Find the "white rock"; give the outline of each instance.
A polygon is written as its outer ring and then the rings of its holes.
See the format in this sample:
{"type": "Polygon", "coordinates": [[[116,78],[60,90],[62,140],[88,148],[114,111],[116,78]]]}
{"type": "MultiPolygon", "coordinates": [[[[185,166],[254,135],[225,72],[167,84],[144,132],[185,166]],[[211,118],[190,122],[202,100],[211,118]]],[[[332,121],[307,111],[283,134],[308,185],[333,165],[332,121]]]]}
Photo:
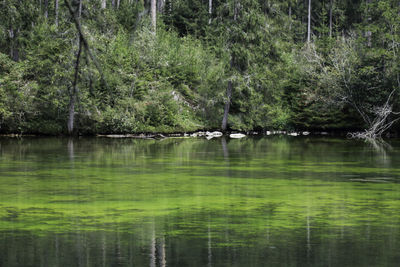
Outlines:
{"type": "Polygon", "coordinates": [[[238,139],[242,138],[246,136],[245,134],[238,133],[236,134],[230,134],[230,136],[228,137],[238,139]]]}
{"type": "Polygon", "coordinates": [[[266,131],[266,135],[271,135],[272,134],[271,131],[266,131]]]}
{"type": "Polygon", "coordinates": [[[111,138],[124,138],[127,136],[125,135],[121,135],[113,134],[109,134],[111,135],[106,135],[106,137],[111,138]]]}
{"type": "Polygon", "coordinates": [[[222,132],[215,131],[213,132],[206,132],[206,136],[219,137],[221,137],[223,135],[222,132]]]}
{"type": "Polygon", "coordinates": [[[310,132],[306,131],[302,132],[302,135],[306,135],[305,136],[310,134],[310,132]]]}
{"type": "Polygon", "coordinates": [[[290,132],[292,133],[288,133],[288,135],[292,136],[296,136],[300,135],[296,132],[290,132]]]}

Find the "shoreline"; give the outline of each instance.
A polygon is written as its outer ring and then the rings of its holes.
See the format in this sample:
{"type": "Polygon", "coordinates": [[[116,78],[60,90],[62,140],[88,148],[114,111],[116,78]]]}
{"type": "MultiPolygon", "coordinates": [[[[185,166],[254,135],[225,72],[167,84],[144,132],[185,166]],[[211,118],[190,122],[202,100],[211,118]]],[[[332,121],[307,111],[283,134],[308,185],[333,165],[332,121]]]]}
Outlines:
{"type": "MultiPolygon", "coordinates": [[[[29,137],[92,137],[101,138],[124,139],[154,139],[177,138],[190,138],[203,137],[209,139],[221,137],[229,137],[237,135],[241,138],[248,136],[254,137],[277,136],[287,136],[296,137],[317,136],[321,137],[325,136],[338,137],[346,137],[349,132],[347,131],[275,131],[228,131],[224,132],[216,131],[205,131],[185,132],[163,133],[158,132],[154,133],[140,133],[118,134],[110,134],[106,133],[102,134],[86,135],[82,134],[71,136],[63,134],[58,135],[36,134],[26,133],[28,134],[17,134],[13,133],[7,134],[0,134],[0,137],[18,138],[29,137]]],[[[386,137],[398,137],[398,134],[392,134],[386,137]]]]}

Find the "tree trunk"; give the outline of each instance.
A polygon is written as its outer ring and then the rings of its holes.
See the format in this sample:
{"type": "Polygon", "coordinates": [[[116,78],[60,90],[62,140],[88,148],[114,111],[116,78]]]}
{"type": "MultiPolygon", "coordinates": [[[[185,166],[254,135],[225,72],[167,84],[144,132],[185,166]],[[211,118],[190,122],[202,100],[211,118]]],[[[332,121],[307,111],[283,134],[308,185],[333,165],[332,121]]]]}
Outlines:
{"type": "Polygon", "coordinates": [[[329,36],[332,37],[333,21],[333,0],[330,0],[330,4],[329,19],[329,36]]]}
{"type": "Polygon", "coordinates": [[[75,65],[75,69],[74,78],[72,86],[70,93],[69,114],[67,125],[69,134],[72,135],[74,130],[75,105],[78,92],[77,85],[79,70],[80,58],[83,47],[89,57],[93,62],[99,72],[101,76],[101,79],[107,89],[108,86],[106,80],[104,79],[104,75],[101,67],[99,63],[90,50],[89,45],[86,39],[83,34],[81,27],[80,20],[68,0],[64,0],[64,2],[67,7],[72,18],[76,28],[78,32],[78,50],[75,65]]]}
{"type": "Polygon", "coordinates": [[[156,0],[151,0],[151,24],[153,32],[154,33],[156,33],[156,0]]]}
{"type": "Polygon", "coordinates": [[[17,44],[13,49],[13,60],[16,62],[20,61],[19,60],[19,50],[17,44]]]}
{"type": "Polygon", "coordinates": [[[117,0],[117,7],[116,5],[117,9],[119,9],[120,4],[120,0],[117,0]]]}
{"type": "Polygon", "coordinates": [[[307,43],[310,43],[311,39],[311,0],[309,0],[308,3],[308,18],[307,35],[307,43]]]}
{"type": "Polygon", "coordinates": [[[78,37],[79,39],[79,46],[76,58],[75,67],[74,78],[71,91],[70,93],[69,112],[68,123],[67,128],[68,126],[68,133],[69,135],[73,135],[74,129],[75,110],[75,106],[77,95],[77,82],[79,73],[79,69],[80,59],[82,47],[82,42],[80,37],[78,37]]]}
{"type": "Polygon", "coordinates": [[[58,19],[59,15],[59,0],[55,0],[55,23],[58,28],[59,22],[59,17],[58,19]]]}
{"type": "MultiPolygon", "coordinates": [[[[372,46],[372,31],[368,30],[367,30],[365,34],[367,39],[367,46],[370,47],[372,46]]],[[[372,20],[372,18],[369,11],[370,8],[369,5],[371,2],[371,0],[366,0],[367,6],[367,25],[369,25],[372,20]]]]}
{"type": "Polygon", "coordinates": [[[237,19],[238,14],[237,13],[238,10],[237,9],[238,5],[236,1],[234,1],[234,21],[238,20],[237,19]]]}
{"type": "Polygon", "coordinates": [[[292,9],[290,1],[289,3],[288,11],[289,21],[289,30],[291,30],[292,24],[292,9]]]}
{"type": "Polygon", "coordinates": [[[101,9],[105,9],[106,7],[106,0],[102,0],[101,5],[101,9]]]}
{"type": "Polygon", "coordinates": [[[80,18],[82,14],[82,4],[83,0],[79,0],[78,16],[80,18]]]}
{"type": "Polygon", "coordinates": [[[164,11],[165,1],[166,0],[158,0],[157,5],[157,10],[160,14],[161,13],[164,11]]]}
{"type": "MultiPolygon", "coordinates": [[[[72,92],[71,91],[69,106],[69,110],[68,123],[67,128],[68,126],[68,133],[69,135],[73,135],[74,125],[75,106],[76,99],[76,95],[72,92]]],[[[73,88],[72,91],[74,90],[73,88]]]]}
{"type": "Polygon", "coordinates": [[[212,0],[209,0],[209,19],[208,24],[211,24],[212,8],[212,0]]]}
{"type": "Polygon", "coordinates": [[[9,30],[10,44],[10,56],[13,60],[14,56],[14,31],[11,25],[9,30]]]}
{"type": "MultiPolygon", "coordinates": [[[[227,85],[226,96],[227,97],[224,108],[224,113],[222,121],[221,128],[222,131],[226,131],[227,127],[229,111],[232,98],[232,94],[233,84],[231,80],[229,80],[227,85]]],[[[235,0],[234,2],[233,11],[233,18],[235,24],[238,16],[238,12],[239,0],[235,0]]],[[[233,69],[235,60],[232,51],[231,52],[230,69],[233,69]]]]}
{"type": "Polygon", "coordinates": [[[19,30],[15,31],[14,30],[12,26],[11,25],[9,30],[10,44],[10,56],[15,62],[19,61],[19,54],[17,37],[19,32],[19,30]]]}
{"type": "MultiPolygon", "coordinates": [[[[79,68],[81,52],[82,48],[82,39],[79,32],[78,33],[77,39],[78,45],[78,50],[76,58],[75,67],[74,78],[72,86],[72,90],[70,92],[69,112],[68,123],[67,128],[68,126],[68,133],[69,135],[73,135],[74,130],[75,110],[75,105],[77,97],[77,84],[79,72],[79,68]]],[[[78,22],[80,28],[80,20],[82,5],[82,0],[79,0],[78,15],[78,22]]]]}
{"type": "Polygon", "coordinates": [[[44,0],[44,9],[45,7],[44,15],[47,20],[48,16],[48,0],[44,0]]]}
{"type": "Polygon", "coordinates": [[[80,42],[83,46],[84,47],[87,54],[92,61],[99,72],[101,77],[101,81],[103,82],[105,87],[108,88],[108,86],[107,82],[104,77],[104,72],[103,74],[102,68],[96,58],[93,54],[85,37],[81,28],[80,21],[79,19],[72,8],[70,3],[68,0],[64,0],[64,2],[67,7],[72,18],[79,35],[79,38],[80,42]]]}
{"type": "Polygon", "coordinates": [[[226,131],[227,127],[228,117],[231,101],[232,95],[232,81],[228,81],[227,92],[226,90],[227,99],[225,103],[224,112],[222,123],[221,127],[222,131],[226,131]]]}

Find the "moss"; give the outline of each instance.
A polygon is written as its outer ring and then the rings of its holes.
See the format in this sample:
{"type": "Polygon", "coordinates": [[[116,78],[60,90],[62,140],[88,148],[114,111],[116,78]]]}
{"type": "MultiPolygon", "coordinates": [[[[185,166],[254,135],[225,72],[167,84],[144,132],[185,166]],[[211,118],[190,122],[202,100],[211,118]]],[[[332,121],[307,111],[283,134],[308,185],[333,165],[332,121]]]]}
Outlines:
{"type": "Polygon", "coordinates": [[[112,230],[117,224],[124,231],[140,231],[142,225],[156,220],[168,235],[205,235],[201,231],[209,226],[218,233],[227,228],[237,237],[229,244],[219,243],[218,246],[239,246],[245,243],[248,236],[257,235],[268,229],[292,229],[303,228],[308,217],[312,225],[318,224],[327,227],[357,227],[366,223],[377,226],[384,225],[394,225],[400,221],[398,195],[399,186],[395,182],[400,175],[399,169],[367,164],[368,157],[361,158],[363,143],[349,149],[346,141],[330,142],[331,149],[325,152],[326,158],[313,154],[321,150],[326,143],[310,140],[312,146],[302,150],[303,156],[295,154],[288,158],[292,151],[299,147],[295,144],[287,145],[288,139],[263,139],[233,140],[228,143],[229,158],[223,158],[221,150],[215,148],[221,145],[219,140],[213,141],[174,139],[161,141],[131,140],[102,140],[92,139],[77,141],[72,155],[58,152],[68,144],[58,140],[24,141],[19,145],[19,151],[25,147],[29,150],[16,161],[13,151],[15,144],[2,146],[0,202],[0,231],[7,231],[13,229],[41,232],[74,232],[77,226],[82,230],[112,230]],[[344,151],[352,154],[344,161],[337,161],[344,151]],[[165,219],[172,224],[171,228],[164,228],[165,219]],[[359,177],[365,181],[352,181],[353,177],[359,177]],[[385,178],[387,183],[372,182],[385,178]]]}

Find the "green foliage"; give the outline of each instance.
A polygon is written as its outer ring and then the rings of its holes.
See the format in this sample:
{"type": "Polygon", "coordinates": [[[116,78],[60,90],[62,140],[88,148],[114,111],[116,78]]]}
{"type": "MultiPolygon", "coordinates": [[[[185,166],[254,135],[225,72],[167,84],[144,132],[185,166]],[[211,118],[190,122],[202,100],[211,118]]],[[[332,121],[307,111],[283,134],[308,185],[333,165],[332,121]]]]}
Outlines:
{"type": "Polygon", "coordinates": [[[1,96],[0,105],[0,130],[4,132],[13,132],[18,133],[25,132],[29,126],[29,119],[33,116],[35,112],[33,95],[34,96],[38,89],[38,85],[35,81],[31,81],[24,79],[25,68],[21,64],[13,62],[4,55],[0,53],[0,63],[1,67],[0,76],[0,92],[1,96]]]}
{"type": "MultiPolygon", "coordinates": [[[[158,17],[156,34],[151,31],[147,1],[121,1],[119,8],[110,6],[100,10],[98,2],[84,1],[79,21],[91,51],[82,50],[77,82],[76,124],[77,132],[85,134],[108,133],[193,131],[204,128],[219,128],[226,99],[226,89],[229,80],[234,85],[228,124],[234,130],[271,129],[344,129],[362,127],[362,118],[356,115],[357,106],[364,106],[368,115],[376,103],[384,102],[388,94],[399,87],[400,60],[399,56],[400,28],[398,17],[400,7],[395,0],[371,1],[332,1],[313,1],[312,10],[313,43],[304,46],[308,5],[291,0],[279,1],[240,0],[214,1],[210,15],[207,1],[179,0],[167,1],[158,17]],[[332,12],[332,26],[329,18],[332,12]]],[[[59,25],[55,25],[55,5],[50,1],[45,18],[45,6],[38,3],[13,0],[0,2],[0,51],[0,132],[25,132],[51,134],[65,133],[78,43],[78,35],[69,13],[61,0],[58,15],[59,25]]],[[[71,1],[73,8],[78,9],[78,1],[71,1]]],[[[400,106],[396,93],[393,105],[400,106]]]]}
{"type": "Polygon", "coordinates": [[[179,0],[177,1],[170,1],[167,3],[167,7],[171,5],[171,11],[166,13],[163,17],[165,21],[167,26],[174,29],[178,32],[180,36],[192,35],[197,36],[204,36],[207,30],[209,17],[208,12],[208,7],[207,3],[203,1],[191,0],[179,0]]]}
{"type": "MultiPolygon", "coordinates": [[[[97,48],[106,52],[98,56],[105,71],[105,75],[107,82],[107,88],[99,84],[93,86],[93,96],[87,95],[85,97],[97,99],[100,116],[92,111],[86,121],[94,123],[94,129],[104,133],[154,132],[193,131],[204,126],[201,122],[201,118],[206,116],[202,100],[216,81],[212,79],[211,72],[223,72],[222,67],[203,46],[198,40],[190,37],[180,38],[176,33],[160,29],[155,37],[145,26],[132,37],[136,40],[132,43],[125,30],[121,29],[103,46],[97,48]]],[[[85,67],[82,72],[82,78],[87,76],[85,67]]]]}

